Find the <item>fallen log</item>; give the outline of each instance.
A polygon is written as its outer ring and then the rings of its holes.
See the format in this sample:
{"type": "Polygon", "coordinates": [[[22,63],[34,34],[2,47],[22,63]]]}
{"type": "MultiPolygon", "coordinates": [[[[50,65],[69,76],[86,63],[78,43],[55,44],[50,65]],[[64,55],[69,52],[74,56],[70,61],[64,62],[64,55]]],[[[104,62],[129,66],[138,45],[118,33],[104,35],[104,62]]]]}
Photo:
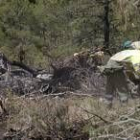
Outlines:
{"type": "Polygon", "coordinates": [[[17,61],[10,61],[4,54],[0,52],[0,58],[1,62],[0,60],[1,63],[0,63],[2,70],[7,70],[8,71],[10,66],[17,66],[29,72],[34,76],[32,77],[36,77],[38,73],[38,71],[24,64],[17,61]]]}
{"type": "Polygon", "coordinates": [[[9,61],[8,59],[9,64],[15,66],[17,66],[29,72],[34,76],[32,77],[36,77],[38,75],[38,71],[33,69],[30,67],[22,63],[15,61],[9,61]]]}

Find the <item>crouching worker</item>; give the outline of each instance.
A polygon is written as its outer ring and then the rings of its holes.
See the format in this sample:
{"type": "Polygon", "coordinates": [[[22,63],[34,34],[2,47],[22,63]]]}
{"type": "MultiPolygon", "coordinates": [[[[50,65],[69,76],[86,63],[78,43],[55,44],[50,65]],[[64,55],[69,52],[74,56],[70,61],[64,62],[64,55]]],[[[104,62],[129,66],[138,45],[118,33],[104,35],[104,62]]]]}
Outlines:
{"type": "Polygon", "coordinates": [[[133,89],[135,86],[134,82],[137,81],[139,81],[139,76],[140,54],[140,50],[124,50],[112,56],[109,60],[105,66],[103,66],[99,67],[103,74],[105,74],[107,78],[106,87],[106,94],[105,96],[109,104],[112,105],[113,97],[117,94],[121,102],[125,102],[129,100],[128,99],[130,96],[131,98],[134,93],[133,89]],[[131,74],[131,78],[129,77],[131,74]]]}

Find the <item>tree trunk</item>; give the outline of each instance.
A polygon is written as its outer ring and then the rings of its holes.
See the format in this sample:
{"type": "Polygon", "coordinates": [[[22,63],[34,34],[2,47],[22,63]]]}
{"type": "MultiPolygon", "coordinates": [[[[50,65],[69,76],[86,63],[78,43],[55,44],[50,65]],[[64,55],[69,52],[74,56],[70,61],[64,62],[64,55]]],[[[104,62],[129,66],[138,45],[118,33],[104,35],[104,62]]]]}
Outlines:
{"type": "Polygon", "coordinates": [[[108,48],[109,46],[109,41],[110,35],[109,37],[110,33],[110,29],[109,16],[109,4],[110,4],[109,0],[105,0],[104,7],[104,44],[105,48],[108,48]]]}

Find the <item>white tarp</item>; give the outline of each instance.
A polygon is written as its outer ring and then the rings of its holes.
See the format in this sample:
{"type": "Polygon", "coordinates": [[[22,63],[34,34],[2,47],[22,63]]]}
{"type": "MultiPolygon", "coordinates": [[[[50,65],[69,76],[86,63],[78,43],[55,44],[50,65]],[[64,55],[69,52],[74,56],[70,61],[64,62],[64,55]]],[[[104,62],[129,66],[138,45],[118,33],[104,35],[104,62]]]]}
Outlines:
{"type": "Polygon", "coordinates": [[[120,52],[119,52],[111,57],[110,60],[118,61],[122,61],[128,58],[128,57],[135,56],[140,57],[140,50],[125,50],[120,52]]]}
{"type": "Polygon", "coordinates": [[[131,46],[135,49],[140,49],[140,41],[134,41],[136,42],[132,42],[131,46]]]}

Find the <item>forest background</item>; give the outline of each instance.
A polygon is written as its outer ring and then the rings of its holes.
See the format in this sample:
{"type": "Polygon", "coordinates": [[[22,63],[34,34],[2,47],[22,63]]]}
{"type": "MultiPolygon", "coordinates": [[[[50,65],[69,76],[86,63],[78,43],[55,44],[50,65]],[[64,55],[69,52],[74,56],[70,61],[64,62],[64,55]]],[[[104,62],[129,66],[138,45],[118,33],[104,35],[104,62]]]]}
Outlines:
{"type": "Polygon", "coordinates": [[[140,25],[140,0],[0,0],[0,49],[6,56],[12,60],[16,60],[21,61],[28,65],[40,67],[47,67],[50,59],[54,59],[63,58],[73,53],[85,48],[90,48],[98,46],[103,46],[107,48],[113,47],[117,47],[127,40],[135,41],[140,39],[140,31],[139,33],[140,25]],[[23,55],[24,57],[20,56],[23,55]]]}

